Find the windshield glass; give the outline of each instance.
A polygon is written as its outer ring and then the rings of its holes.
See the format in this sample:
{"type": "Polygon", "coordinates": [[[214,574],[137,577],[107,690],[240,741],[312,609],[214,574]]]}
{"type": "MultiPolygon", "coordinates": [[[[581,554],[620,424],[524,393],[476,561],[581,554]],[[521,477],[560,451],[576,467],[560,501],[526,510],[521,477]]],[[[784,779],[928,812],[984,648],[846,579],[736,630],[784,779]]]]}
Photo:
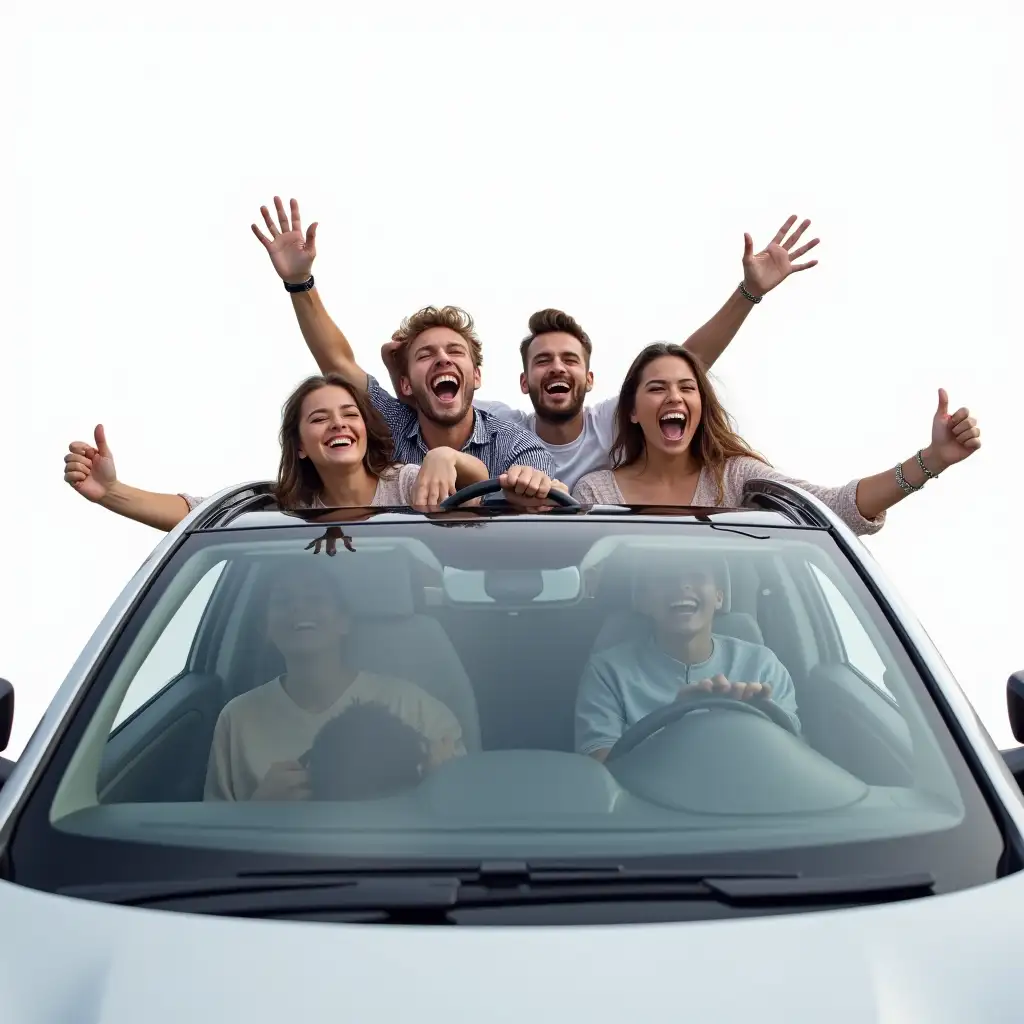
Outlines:
{"type": "Polygon", "coordinates": [[[209,531],[187,538],[146,593],[98,671],[32,797],[15,837],[15,878],[46,887],[309,862],[480,861],[661,861],[715,868],[743,864],[831,874],[928,870],[948,887],[993,876],[1002,849],[999,831],[913,663],[857,572],[826,531],[746,524],[722,515],[706,522],[594,517],[482,518],[469,515],[434,518],[379,515],[355,522],[209,531]]]}

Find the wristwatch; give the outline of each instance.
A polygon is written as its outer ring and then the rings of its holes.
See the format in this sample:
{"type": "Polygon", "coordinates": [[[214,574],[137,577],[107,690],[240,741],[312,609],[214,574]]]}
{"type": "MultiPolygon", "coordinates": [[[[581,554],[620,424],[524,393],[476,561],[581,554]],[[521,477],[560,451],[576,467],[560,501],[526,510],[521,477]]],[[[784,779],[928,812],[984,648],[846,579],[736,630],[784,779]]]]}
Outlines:
{"type": "Polygon", "coordinates": [[[291,293],[298,293],[311,290],[314,286],[314,278],[311,274],[308,279],[304,282],[296,284],[285,281],[284,284],[285,290],[291,293]]]}

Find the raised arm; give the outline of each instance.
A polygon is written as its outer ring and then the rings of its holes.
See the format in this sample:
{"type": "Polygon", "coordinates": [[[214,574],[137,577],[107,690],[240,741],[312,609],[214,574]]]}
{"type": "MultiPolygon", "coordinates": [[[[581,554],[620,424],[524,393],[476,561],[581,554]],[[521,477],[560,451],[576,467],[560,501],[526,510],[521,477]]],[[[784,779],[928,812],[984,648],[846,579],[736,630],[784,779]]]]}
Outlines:
{"type": "Polygon", "coordinates": [[[730,344],[757,301],[792,274],[816,266],[817,259],[799,263],[794,262],[820,243],[816,237],[795,250],[791,251],[810,225],[810,220],[804,220],[787,239],[786,234],[797,221],[796,215],[791,215],[778,231],[770,244],[762,251],[754,254],[752,237],[748,234],[744,234],[743,279],[717,313],[685,341],[684,347],[693,352],[709,367],[714,364],[730,344]]]}
{"type": "Polygon", "coordinates": [[[357,363],[351,345],[325,309],[315,286],[290,290],[312,282],[312,267],[315,257],[316,221],[303,233],[298,202],[290,199],[290,216],[280,197],[274,197],[277,224],[266,206],[261,207],[261,213],[269,233],[268,238],[254,222],[251,229],[267,251],[275,270],[290,291],[290,298],[304,339],[322,373],[339,372],[359,387],[366,388],[368,375],[357,363]]]}
{"type": "Polygon", "coordinates": [[[123,484],[117,478],[112,454],[106,440],[103,425],[97,425],[94,434],[95,445],[76,441],[69,446],[69,454],[65,456],[64,480],[86,499],[125,517],[166,532],[174,528],[190,512],[190,505],[183,495],[145,491],[123,484]]]}
{"type": "MultiPolygon", "coordinates": [[[[883,526],[886,511],[921,488],[926,483],[968,457],[981,446],[981,433],[976,420],[965,407],[951,415],[948,411],[948,395],[939,388],[937,409],[933,418],[931,440],[928,445],[898,465],[839,487],[825,487],[789,477],[752,459],[734,459],[735,470],[745,478],[733,481],[738,499],[745,479],[766,478],[793,483],[812,493],[839,515],[857,535],[874,534],[883,526]]],[[[732,470],[728,463],[727,474],[732,470]]]]}

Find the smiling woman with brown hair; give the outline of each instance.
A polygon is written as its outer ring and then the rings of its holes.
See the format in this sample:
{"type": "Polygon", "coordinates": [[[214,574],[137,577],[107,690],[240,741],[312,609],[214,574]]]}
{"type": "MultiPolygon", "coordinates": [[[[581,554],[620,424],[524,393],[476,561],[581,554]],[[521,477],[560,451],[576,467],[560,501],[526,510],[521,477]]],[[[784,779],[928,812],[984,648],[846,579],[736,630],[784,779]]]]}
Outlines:
{"type": "Polygon", "coordinates": [[[965,407],[949,415],[947,394],[940,388],[938,407],[933,419],[930,444],[892,469],[836,487],[824,487],[788,477],[774,469],[737,434],[700,361],[682,346],[656,342],[642,351],[631,366],[622,385],[617,411],[617,435],[612,452],[613,469],[588,474],[579,480],[572,494],[580,503],[709,507],[735,507],[740,503],[746,481],[759,478],[789,481],[807,490],[836,512],[856,534],[872,534],[882,528],[887,510],[951,466],[965,459],[981,446],[980,429],[965,407]]]}

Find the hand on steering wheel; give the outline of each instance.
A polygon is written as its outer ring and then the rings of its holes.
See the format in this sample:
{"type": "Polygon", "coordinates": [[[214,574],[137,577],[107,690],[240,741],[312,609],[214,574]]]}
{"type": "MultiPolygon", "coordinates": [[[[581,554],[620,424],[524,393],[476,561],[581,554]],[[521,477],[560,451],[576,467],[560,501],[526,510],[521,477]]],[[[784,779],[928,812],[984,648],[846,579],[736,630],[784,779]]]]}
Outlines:
{"type": "MultiPolygon", "coordinates": [[[[440,508],[444,510],[448,510],[456,508],[475,498],[495,493],[504,490],[504,485],[509,482],[509,475],[504,473],[502,478],[493,478],[468,485],[446,499],[441,503],[440,508]]],[[[563,489],[565,485],[560,484],[556,487],[552,487],[542,499],[559,507],[578,509],[580,505],[563,489]]],[[[513,483],[514,488],[519,481],[518,477],[513,483]]],[[[528,485],[524,485],[522,489],[526,490],[528,485]]]]}
{"type": "Polygon", "coordinates": [[[769,699],[771,688],[768,684],[754,683],[730,683],[721,675],[682,688],[676,700],[648,715],[628,728],[615,743],[603,761],[607,765],[624,756],[658,732],[677,723],[693,712],[721,710],[754,715],[767,720],[797,736],[797,726],[786,711],[769,699]]]}
{"type": "Polygon", "coordinates": [[[772,685],[759,682],[731,682],[720,673],[713,677],[704,679],[696,683],[683,686],[677,696],[677,700],[685,700],[709,694],[745,701],[756,700],[770,700],[772,692],[772,685]]]}

